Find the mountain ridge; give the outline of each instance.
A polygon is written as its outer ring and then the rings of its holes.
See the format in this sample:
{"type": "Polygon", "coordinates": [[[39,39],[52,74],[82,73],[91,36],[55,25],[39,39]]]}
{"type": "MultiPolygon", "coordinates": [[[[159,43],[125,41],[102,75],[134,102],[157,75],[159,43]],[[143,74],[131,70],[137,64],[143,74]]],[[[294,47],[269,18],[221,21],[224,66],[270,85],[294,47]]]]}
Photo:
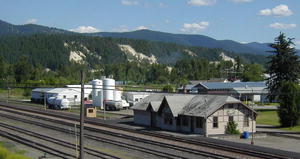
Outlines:
{"type": "MultiPolygon", "coordinates": [[[[223,49],[227,51],[234,52],[240,54],[244,54],[265,55],[263,56],[269,55],[266,51],[272,51],[272,48],[268,47],[269,43],[263,43],[253,42],[244,44],[237,42],[233,40],[217,40],[208,36],[195,34],[180,34],[168,33],[159,31],[145,30],[147,29],[127,32],[108,32],[86,33],[78,33],[62,29],[34,24],[14,25],[4,21],[0,20],[0,35],[20,35],[43,34],[75,34],[89,36],[109,37],[116,38],[123,38],[134,39],[155,41],[171,43],[182,45],[198,47],[223,49]]],[[[300,54],[300,49],[296,51],[300,54]]]]}

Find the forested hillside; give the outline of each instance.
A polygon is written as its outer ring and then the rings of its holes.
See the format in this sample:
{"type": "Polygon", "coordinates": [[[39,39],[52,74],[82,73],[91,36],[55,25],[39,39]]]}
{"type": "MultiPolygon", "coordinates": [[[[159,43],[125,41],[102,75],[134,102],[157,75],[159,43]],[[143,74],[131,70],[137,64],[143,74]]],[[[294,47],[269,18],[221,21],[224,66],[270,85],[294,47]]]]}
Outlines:
{"type": "Polygon", "coordinates": [[[191,47],[168,43],[140,40],[109,38],[94,37],[78,35],[50,34],[38,34],[25,36],[16,35],[6,36],[0,36],[0,52],[2,67],[1,79],[9,78],[13,81],[18,83],[27,82],[66,83],[78,82],[79,70],[83,67],[88,73],[88,78],[99,78],[100,75],[113,75],[118,80],[123,80],[132,81],[136,83],[180,83],[184,81],[191,80],[205,79],[225,76],[225,70],[234,69],[234,63],[230,61],[222,61],[220,54],[222,53],[227,56],[238,59],[244,63],[264,63],[265,57],[244,54],[240,55],[218,49],[210,49],[198,47],[191,47]]]}

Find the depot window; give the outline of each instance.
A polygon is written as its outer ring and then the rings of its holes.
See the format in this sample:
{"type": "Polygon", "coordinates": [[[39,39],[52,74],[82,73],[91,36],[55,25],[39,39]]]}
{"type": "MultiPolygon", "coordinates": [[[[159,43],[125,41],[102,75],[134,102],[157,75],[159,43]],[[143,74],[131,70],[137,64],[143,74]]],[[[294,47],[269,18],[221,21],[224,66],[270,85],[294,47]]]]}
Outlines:
{"type": "Polygon", "coordinates": [[[213,128],[218,128],[218,117],[213,117],[213,128]]]}

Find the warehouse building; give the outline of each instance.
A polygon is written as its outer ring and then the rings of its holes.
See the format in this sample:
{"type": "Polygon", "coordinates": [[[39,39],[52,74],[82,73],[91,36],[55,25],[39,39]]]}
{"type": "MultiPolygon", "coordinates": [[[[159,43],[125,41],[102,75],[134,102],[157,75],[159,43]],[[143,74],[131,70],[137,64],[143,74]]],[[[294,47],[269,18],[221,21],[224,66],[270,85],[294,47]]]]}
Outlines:
{"type": "MultiPolygon", "coordinates": [[[[35,88],[37,89],[33,89],[31,95],[31,101],[33,102],[40,103],[44,103],[44,101],[45,99],[48,103],[48,99],[51,97],[56,97],[59,99],[68,99],[68,100],[70,103],[70,105],[78,105],[80,104],[81,96],[81,90],[77,88],[35,88]],[[45,94],[45,98],[44,96],[45,94]]],[[[89,99],[90,93],[92,91],[89,91],[92,89],[88,89],[88,91],[87,91],[85,91],[84,98],[89,99]]]]}
{"type": "Polygon", "coordinates": [[[225,134],[226,128],[230,120],[238,123],[238,129],[240,132],[247,131],[252,131],[252,124],[253,126],[253,132],[255,132],[256,122],[256,112],[252,109],[233,97],[216,95],[199,95],[177,94],[154,94],[147,97],[133,107],[134,115],[134,121],[136,124],[160,128],[164,130],[176,131],[183,132],[201,134],[206,134],[210,135],[215,134],[225,134]]]}
{"type": "Polygon", "coordinates": [[[227,83],[221,82],[202,82],[194,86],[193,89],[197,89],[198,94],[207,94],[224,95],[228,95],[236,98],[243,101],[264,102],[268,102],[267,96],[268,94],[267,85],[266,87],[266,82],[262,81],[263,82],[225,82],[227,83]]]}

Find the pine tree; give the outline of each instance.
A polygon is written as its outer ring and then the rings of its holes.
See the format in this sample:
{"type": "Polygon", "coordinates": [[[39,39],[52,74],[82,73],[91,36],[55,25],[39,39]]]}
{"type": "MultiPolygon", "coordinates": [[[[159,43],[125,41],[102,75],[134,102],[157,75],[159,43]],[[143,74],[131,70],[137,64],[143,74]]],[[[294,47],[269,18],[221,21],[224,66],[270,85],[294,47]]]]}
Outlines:
{"type": "Polygon", "coordinates": [[[280,33],[280,35],[279,36],[275,38],[275,42],[271,44],[270,43],[270,47],[274,49],[273,51],[269,51],[274,54],[267,57],[270,59],[268,63],[268,72],[270,76],[267,80],[267,85],[270,92],[269,98],[270,100],[271,101],[278,97],[282,88],[282,84],[285,82],[292,82],[296,83],[298,79],[299,71],[300,73],[299,64],[299,60],[294,47],[291,47],[294,45],[293,40],[293,39],[285,37],[284,33],[280,33]]]}
{"type": "Polygon", "coordinates": [[[282,85],[281,93],[278,98],[280,103],[280,106],[278,110],[278,115],[280,119],[280,123],[282,127],[291,127],[296,126],[299,118],[300,109],[299,107],[300,101],[300,94],[299,92],[300,90],[298,85],[294,83],[290,82],[287,82],[282,85]]]}

